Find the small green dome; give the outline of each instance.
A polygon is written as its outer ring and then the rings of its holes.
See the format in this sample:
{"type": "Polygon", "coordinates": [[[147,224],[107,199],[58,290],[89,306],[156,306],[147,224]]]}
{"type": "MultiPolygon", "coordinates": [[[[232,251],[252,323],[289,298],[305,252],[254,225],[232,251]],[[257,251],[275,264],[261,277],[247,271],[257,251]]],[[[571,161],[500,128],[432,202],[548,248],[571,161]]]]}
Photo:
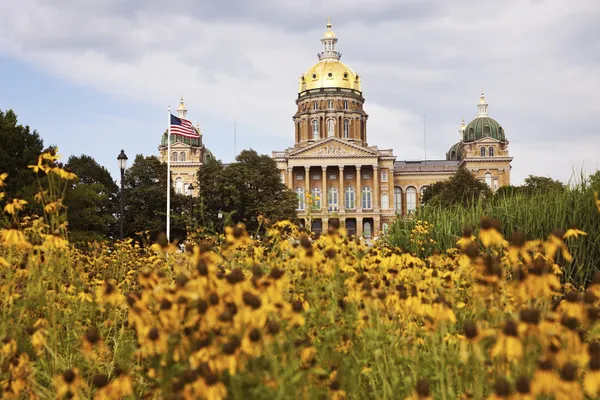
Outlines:
{"type": "Polygon", "coordinates": [[[461,150],[461,146],[462,142],[459,141],[452,146],[451,147],[446,154],[446,160],[453,161],[460,161],[462,157],[461,150]]]}
{"type": "Polygon", "coordinates": [[[203,163],[206,163],[211,160],[215,160],[215,158],[211,151],[207,148],[205,146],[203,157],[203,163]]]}
{"type": "Polygon", "coordinates": [[[478,116],[467,125],[463,134],[463,140],[466,142],[472,142],[485,137],[490,137],[502,141],[506,141],[504,130],[498,122],[492,118],[487,116],[478,116]]]}

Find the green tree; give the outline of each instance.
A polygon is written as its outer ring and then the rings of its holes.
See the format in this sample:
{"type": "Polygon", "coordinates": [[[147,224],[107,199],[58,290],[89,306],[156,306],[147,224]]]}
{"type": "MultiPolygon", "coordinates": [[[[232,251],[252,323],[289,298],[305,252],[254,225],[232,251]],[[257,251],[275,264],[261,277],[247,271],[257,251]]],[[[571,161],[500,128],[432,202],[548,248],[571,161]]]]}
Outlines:
{"type": "MultiPolygon", "coordinates": [[[[144,156],[138,153],[131,167],[125,171],[124,182],[124,235],[130,237],[134,237],[149,230],[151,240],[156,238],[159,233],[166,231],[167,183],[167,165],[163,163],[155,156],[144,156]]],[[[186,196],[176,194],[171,186],[171,239],[181,241],[186,237],[186,224],[189,220],[189,202],[186,196]]]]}
{"type": "Polygon", "coordinates": [[[65,194],[64,203],[67,207],[69,226],[71,233],[71,241],[81,241],[98,240],[113,238],[117,235],[118,199],[119,190],[117,185],[106,168],[98,164],[92,157],[85,155],[78,156],[71,156],[68,160],[66,167],[76,174],[78,178],[68,188],[65,194]]]}
{"type": "Polygon", "coordinates": [[[274,160],[267,155],[259,155],[253,150],[244,150],[237,157],[235,162],[225,167],[220,161],[209,161],[200,168],[198,175],[198,185],[200,189],[201,209],[204,224],[209,226],[218,227],[220,221],[216,218],[219,210],[230,215],[231,222],[236,223],[240,222],[244,223],[250,232],[259,230],[259,215],[273,222],[288,219],[294,219],[297,202],[296,195],[281,182],[281,175],[274,160]]]}
{"type": "Polygon", "coordinates": [[[521,187],[520,191],[526,195],[543,194],[555,191],[562,191],[567,187],[561,182],[548,177],[530,175],[525,179],[525,183],[521,187]]]}
{"type": "Polygon", "coordinates": [[[445,207],[458,204],[467,206],[481,198],[489,199],[492,195],[491,190],[486,183],[478,179],[469,171],[464,167],[460,167],[452,177],[445,181],[437,182],[425,189],[423,197],[423,204],[433,204],[445,207]]]}
{"type": "Polygon", "coordinates": [[[17,116],[12,109],[4,112],[0,109],[0,174],[5,172],[9,174],[4,190],[7,198],[18,196],[23,197],[23,192],[26,188],[30,188],[36,179],[28,165],[37,164],[37,159],[43,149],[43,142],[36,130],[31,131],[30,127],[18,124],[17,116]]]}

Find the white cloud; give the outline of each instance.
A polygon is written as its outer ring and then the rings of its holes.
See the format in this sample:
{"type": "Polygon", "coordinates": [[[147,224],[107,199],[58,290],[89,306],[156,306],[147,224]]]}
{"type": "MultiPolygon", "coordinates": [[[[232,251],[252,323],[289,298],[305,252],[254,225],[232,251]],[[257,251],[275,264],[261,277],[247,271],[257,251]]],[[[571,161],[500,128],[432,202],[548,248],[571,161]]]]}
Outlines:
{"type": "MultiPolygon", "coordinates": [[[[29,62],[57,77],[160,109],[183,93],[192,118],[230,121],[236,116],[253,136],[266,138],[252,147],[269,153],[269,138],[288,139],[291,145],[298,78],[315,60],[324,21],[314,15],[334,13],[334,26],[344,61],[361,74],[369,121],[369,143],[394,150],[399,159],[418,158],[423,154],[423,113],[427,113],[428,155],[441,157],[456,140],[460,117],[472,118],[480,88],[485,86],[491,114],[504,125],[511,145],[514,179],[517,183],[531,173],[569,179],[572,165],[584,160],[590,168],[599,162],[600,153],[588,142],[599,135],[594,118],[600,106],[600,63],[597,40],[600,12],[595,0],[567,1],[457,1],[452,3],[380,0],[376,1],[282,2],[202,2],[182,1],[178,7],[165,8],[163,2],[138,2],[61,0],[50,3],[40,0],[25,0],[0,4],[0,53],[29,62]],[[558,161],[548,164],[548,157],[558,161]]],[[[201,126],[205,135],[215,134],[209,126],[201,126]]]]}

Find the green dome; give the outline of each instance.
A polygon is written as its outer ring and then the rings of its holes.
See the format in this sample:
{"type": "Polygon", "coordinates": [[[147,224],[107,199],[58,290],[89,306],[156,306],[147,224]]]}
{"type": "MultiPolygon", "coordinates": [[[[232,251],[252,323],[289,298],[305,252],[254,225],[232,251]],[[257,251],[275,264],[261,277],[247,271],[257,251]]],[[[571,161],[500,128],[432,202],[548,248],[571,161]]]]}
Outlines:
{"type": "Polygon", "coordinates": [[[501,126],[496,120],[487,116],[479,116],[470,122],[466,127],[463,136],[463,140],[466,142],[470,142],[478,140],[485,137],[490,137],[502,141],[506,140],[503,128],[501,126]]]}
{"type": "Polygon", "coordinates": [[[462,142],[458,142],[452,146],[451,147],[446,154],[446,160],[456,161],[460,161],[462,157],[461,150],[461,146],[462,142]]]}
{"type": "Polygon", "coordinates": [[[205,163],[211,160],[215,160],[215,158],[211,151],[205,147],[205,151],[203,155],[203,163],[205,163]]]}

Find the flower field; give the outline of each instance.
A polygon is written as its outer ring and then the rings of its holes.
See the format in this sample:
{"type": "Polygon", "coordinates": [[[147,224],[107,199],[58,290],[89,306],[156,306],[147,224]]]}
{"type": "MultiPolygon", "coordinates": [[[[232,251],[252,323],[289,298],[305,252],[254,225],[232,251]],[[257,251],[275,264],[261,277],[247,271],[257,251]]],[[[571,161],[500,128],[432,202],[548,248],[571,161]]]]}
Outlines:
{"type": "MultiPolygon", "coordinates": [[[[47,173],[54,188],[39,196],[46,213],[43,217],[19,217],[27,205],[17,200],[7,201],[4,212],[9,225],[0,231],[0,388],[1,398],[28,399],[138,399],[256,398],[275,399],[366,398],[389,399],[598,399],[600,390],[600,273],[587,288],[561,283],[563,269],[554,260],[570,258],[568,247],[586,233],[576,229],[556,230],[540,240],[528,241],[517,231],[506,241],[496,220],[483,218],[476,233],[466,228],[455,247],[435,250],[425,258],[379,242],[370,247],[334,228],[316,239],[287,221],[272,225],[261,240],[252,239],[242,226],[228,227],[224,235],[186,246],[184,253],[163,238],[148,247],[127,240],[113,245],[91,244],[83,251],[68,244],[60,199],[60,180],[69,179],[48,154],[37,167],[47,173]]],[[[436,246],[424,239],[428,225],[423,222],[416,236],[419,245],[436,246]]]]}

